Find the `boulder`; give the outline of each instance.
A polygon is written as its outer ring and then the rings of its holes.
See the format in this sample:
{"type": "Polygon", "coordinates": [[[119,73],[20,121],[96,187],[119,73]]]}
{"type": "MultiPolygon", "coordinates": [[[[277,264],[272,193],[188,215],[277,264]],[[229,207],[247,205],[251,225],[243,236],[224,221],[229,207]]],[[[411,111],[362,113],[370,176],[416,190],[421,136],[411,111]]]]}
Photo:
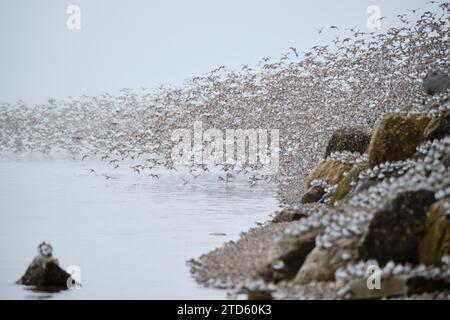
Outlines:
{"type": "Polygon", "coordinates": [[[325,194],[325,190],[323,186],[317,185],[318,186],[313,186],[303,195],[301,199],[301,203],[305,204],[308,203],[312,203],[319,202],[325,194]]]}
{"type": "Polygon", "coordinates": [[[443,277],[437,277],[411,276],[399,275],[394,277],[382,278],[380,289],[368,289],[366,279],[361,279],[353,280],[350,284],[350,294],[349,298],[356,299],[379,299],[403,296],[409,296],[415,294],[429,293],[439,291],[450,290],[450,279],[443,277]]]}
{"type": "Polygon", "coordinates": [[[29,286],[34,286],[40,289],[50,288],[67,289],[68,287],[67,282],[71,276],[66,271],[59,267],[58,260],[52,256],[52,246],[44,242],[38,246],[38,254],[30,264],[24,274],[16,283],[29,286]]]}
{"type": "Polygon", "coordinates": [[[332,135],[327,145],[325,155],[326,159],[331,153],[336,152],[341,152],[345,151],[352,152],[357,152],[361,154],[365,153],[367,149],[370,142],[371,136],[369,132],[366,128],[360,127],[352,127],[348,128],[342,128],[335,131],[332,135]]]}
{"type": "Polygon", "coordinates": [[[347,255],[353,259],[356,257],[357,249],[360,239],[357,237],[352,237],[350,238],[340,238],[331,248],[327,249],[316,247],[309,253],[300,269],[296,275],[293,281],[299,284],[307,284],[314,281],[333,281],[336,270],[350,262],[342,256],[347,255]]]}
{"type": "Polygon", "coordinates": [[[379,299],[393,297],[404,296],[408,294],[407,277],[405,276],[395,276],[397,277],[385,278],[381,278],[380,289],[369,289],[367,285],[367,279],[358,279],[351,281],[349,287],[350,291],[349,294],[350,294],[349,298],[356,299],[379,299]]]}
{"type": "Polygon", "coordinates": [[[431,95],[435,95],[446,91],[450,88],[450,76],[446,73],[441,72],[437,71],[432,71],[434,72],[430,72],[423,78],[422,87],[423,91],[427,94],[431,95]]]}
{"type": "Polygon", "coordinates": [[[353,188],[352,183],[357,181],[358,179],[359,174],[366,169],[366,165],[364,164],[362,165],[355,165],[348,173],[339,183],[331,198],[330,203],[331,205],[335,205],[336,201],[344,199],[349,193],[352,188],[353,188]]]}
{"type": "Polygon", "coordinates": [[[393,162],[407,159],[414,155],[417,146],[426,140],[423,135],[424,131],[432,118],[424,116],[406,116],[394,114],[390,114],[383,117],[376,127],[368,149],[368,166],[373,167],[381,163],[388,162],[393,162]]]}
{"type": "Polygon", "coordinates": [[[276,214],[274,218],[273,218],[271,222],[273,223],[290,222],[299,220],[304,218],[308,216],[308,214],[303,211],[296,209],[284,209],[276,214]]]}
{"type": "Polygon", "coordinates": [[[421,262],[427,265],[440,265],[443,257],[450,254],[450,217],[446,212],[450,211],[450,199],[444,199],[432,205],[432,206],[428,212],[426,219],[425,234],[419,246],[419,257],[421,262]]]}
{"type": "Polygon", "coordinates": [[[349,171],[352,167],[352,165],[347,163],[342,162],[333,160],[326,160],[315,167],[311,172],[306,179],[306,189],[311,189],[311,184],[313,180],[322,180],[326,182],[330,185],[335,185],[339,183],[343,177],[345,172],[349,171]]]}
{"type": "Polygon", "coordinates": [[[322,233],[324,229],[313,229],[303,234],[298,236],[287,234],[283,236],[283,238],[276,242],[269,248],[268,255],[268,263],[260,270],[259,275],[267,282],[278,282],[282,280],[288,280],[293,278],[301,267],[307,256],[315,247],[315,240],[316,236],[322,233]]]}
{"type": "Polygon", "coordinates": [[[419,261],[418,251],[419,245],[424,235],[425,227],[426,213],[435,200],[433,191],[419,188],[416,190],[404,192],[393,196],[385,201],[374,213],[373,218],[370,222],[367,230],[363,236],[362,242],[359,248],[359,256],[362,260],[375,259],[382,265],[386,264],[390,260],[401,263],[403,262],[418,263],[419,261]]]}
{"type": "Polygon", "coordinates": [[[431,141],[435,139],[441,139],[448,135],[450,135],[450,110],[449,110],[444,113],[438,117],[431,120],[427,126],[424,131],[424,138],[427,140],[431,141]]]}
{"type": "Polygon", "coordinates": [[[262,290],[252,290],[247,292],[247,300],[273,300],[273,298],[271,292],[262,290]]]}

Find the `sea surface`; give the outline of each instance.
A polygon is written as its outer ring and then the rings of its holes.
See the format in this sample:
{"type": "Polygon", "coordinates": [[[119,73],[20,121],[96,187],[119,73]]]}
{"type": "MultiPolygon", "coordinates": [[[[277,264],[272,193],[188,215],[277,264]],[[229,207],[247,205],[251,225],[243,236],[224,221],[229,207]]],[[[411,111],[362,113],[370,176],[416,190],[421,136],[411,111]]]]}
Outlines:
{"type": "Polygon", "coordinates": [[[30,155],[0,155],[0,299],[219,299],[228,298],[225,291],[201,287],[193,279],[186,261],[209,251],[230,240],[237,240],[240,233],[254,226],[256,222],[265,222],[278,207],[275,185],[259,184],[251,188],[244,177],[228,183],[218,181],[216,172],[209,172],[195,179],[186,171],[169,172],[164,170],[153,171],[159,178],[133,172],[126,164],[115,170],[107,163],[99,160],[74,160],[70,157],[62,155],[45,156],[34,154],[30,155]],[[43,240],[53,245],[53,253],[63,268],[79,268],[78,277],[83,285],[78,289],[61,291],[56,293],[35,292],[29,288],[15,284],[37,252],[37,247],[43,240]]]}

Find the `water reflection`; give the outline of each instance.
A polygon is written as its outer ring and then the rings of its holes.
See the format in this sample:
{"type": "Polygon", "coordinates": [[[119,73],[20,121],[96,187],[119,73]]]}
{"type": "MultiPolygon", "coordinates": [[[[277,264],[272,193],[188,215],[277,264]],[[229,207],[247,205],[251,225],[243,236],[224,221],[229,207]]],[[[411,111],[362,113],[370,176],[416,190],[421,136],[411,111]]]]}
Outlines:
{"type": "Polygon", "coordinates": [[[103,298],[146,299],[203,299],[226,298],[226,292],[199,287],[192,279],[185,262],[206,252],[229,240],[238,238],[240,232],[266,219],[278,207],[274,186],[261,185],[251,188],[244,178],[228,184],[218,182],[216,176],[212,173],[183,185],[182,179],[190,179],[182,172],[170,173],[163,171],[155,172],[160,178],[137,175],[126,167],[115,170],[101,161],[74,161],[67,157],[46,157],[35,156],[4,156],[0,158],[0,278],[0,298],[67,299],[99,299],[103,298]],[[38,292],[12,284],[20,277],[34,256],[37,245],[43,241],[50,241],[62,266],[77,265],[81,268],[82,289],[53,293],[38,292]],[[103,175],[111,175],[115,179],[106,179],[103,175]]]}

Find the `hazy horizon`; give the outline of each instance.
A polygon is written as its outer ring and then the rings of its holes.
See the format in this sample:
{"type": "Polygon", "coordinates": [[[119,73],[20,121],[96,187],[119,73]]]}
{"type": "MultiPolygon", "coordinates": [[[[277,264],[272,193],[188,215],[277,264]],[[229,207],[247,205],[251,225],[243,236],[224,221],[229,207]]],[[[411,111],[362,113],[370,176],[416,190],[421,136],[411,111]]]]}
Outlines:
{"type": "Polygon", "coordinates": [[[14,102],[20,99],[30,104],[43,103],[50,97],[62,99],[68,96],[97,95],[107,92],[114,93],[123,88],[154,88],[161,84],[172,84],[177,85],[194,76],[203,74],[222,65],[239,70],[245,63],[254,66],[263,56],[275,60],[291,46],[296,47],[299,52],[308,50],[316,44],[328,43],[338,33],[328,27],[336,24],[343,33],[346,28],[357,27],[363,31],[369,31],[366,25],[368,5],[380,6],[382,16],[388,17],[383,22],[381,31],[396,23],[396,15],[413,9],[429,7],[428,0],[372,1],[348,0],[337,2],[323,0],[305,3],[291,0],[273,1],[208,1],[204,0],[184,1],[179,0],[159,1],[89,1],[85,0],[59,1],[6,0],[1,2],[1,23],[0,40],[2,44],[0,55],[0,102],[14,102]],[[66,12],[67,6],[78,5],[81,11],[81,30],[69,30],[65,24],[69,16],[66,12]],[[317,33],[319,28],[324,28],[322,34],[317,33]]]}

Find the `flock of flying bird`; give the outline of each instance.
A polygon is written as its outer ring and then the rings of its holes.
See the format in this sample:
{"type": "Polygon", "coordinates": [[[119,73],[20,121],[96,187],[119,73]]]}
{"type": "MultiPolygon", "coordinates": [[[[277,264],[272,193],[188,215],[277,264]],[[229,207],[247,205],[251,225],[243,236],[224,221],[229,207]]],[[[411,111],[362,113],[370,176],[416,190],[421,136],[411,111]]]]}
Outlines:
{"type": "MultiPolygon", "coordinates": [[[[26,152],[31,151],[44,152],[65,151],[80,159],[96,157],[116,168],[131,161],[132,170],[140,174],[145,172],[155,178],[159,177],[150,170],[157,167],[176,169],[170,155],[174,144],[171,140],[173,129],[192,128],[194,121],[203,121],[204,128],[231,129],[280,129],[280,167],[277,176],[263,176],[258,171],[260,164],[248,164],[243,168],[249,175],[252,184],[265,179],[280,182],[280,196],[284,203],[294,204],[303,190],[304,177],[322,158],[327,140],[336,129],[346,126],[362,126],[371,128],[384,113],[393,112],[403,105],[412,104],[411,112],[427,112],[434,99],[445,99],[446,97],[429,97],[420,90],[420,79],[430,69],[450,70],[450,4],[433,2],[433,9],[422,13],[414,10],[398,17],[400,25],[389,29],[385,33],[365,32],[352,28],[344,39],[337,37],[330,45],[316,46],[304,54],[292,47],[276,62],[264,57],[254,68],[245,65],[240,71],[230,70],[222,66],[206,74],[187,81],[180,87],[163,86],[153,90],[136,90],[124,89],[115,95],[106,93],[97,97],[68,98],[62,101],[50,99],[47,104],[30,106],[21,101],[0,104],[0,151],[26,152]]],[[[224,174],[218,180],[230,181],[239,173],[238,168],[230,165],[223,167],[224,174]]],[[[208,170],[208,166],[193,163],[189,168],[194,177],[208,170]]],[[[339,31],[335,25],[329,29],[339,31]]]]}

